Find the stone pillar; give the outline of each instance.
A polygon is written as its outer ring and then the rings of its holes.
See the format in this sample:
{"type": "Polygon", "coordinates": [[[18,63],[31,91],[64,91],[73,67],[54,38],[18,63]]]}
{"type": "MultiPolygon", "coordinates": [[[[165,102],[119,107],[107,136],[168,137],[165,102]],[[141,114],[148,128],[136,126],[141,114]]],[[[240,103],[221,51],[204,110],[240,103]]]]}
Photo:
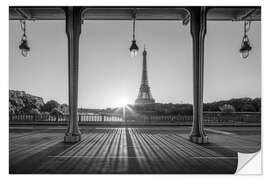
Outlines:
{"type": "Polygon", "coordinates": [[[81,31],[81,16],[82,8],[78,7],[65,7],[66,21],[66,32],[68,40],[68,75],[69,103],[69,121],[67,130],[65,134],[64,141],[64,142],[69,143],[73,143],[77,142],[81,140],[81,134],[79,130],[77,116],[77,112],[78,90],[78,72],[79,50],[79,38],[81,31]]]}
{"type": "Polygon", "coordinates": [[[203,128],[203,88],[204,66],[204,42],[206,31],[206,7],[192,7],[188,9],[190,13],[191,17],[190,26],[191,24],[191,32],[193,43],[193,120],[192,129],[189,137],[192,142],[201,144],[202,143],[208,143],[208,138],[203,128]]]}

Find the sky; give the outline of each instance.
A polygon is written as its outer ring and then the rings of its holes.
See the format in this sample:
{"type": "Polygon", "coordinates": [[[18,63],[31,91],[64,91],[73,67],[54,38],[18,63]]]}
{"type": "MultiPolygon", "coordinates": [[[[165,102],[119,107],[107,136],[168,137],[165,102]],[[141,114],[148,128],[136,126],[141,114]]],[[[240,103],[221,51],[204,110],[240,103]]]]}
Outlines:
{"type": "MultiPolygon", "coordinates": [[[[79,82],[78,107],[99,108],[116,107],[123,103],[133,104],[138,95],[140,85],[142,69],[142,51],[145,43],[147,53],[148,73],[149,83],[153,97],[159,103],[193,103],[192,60],[192,40],[190,32],[190,26],[183,26],[181,22],[175,21],[136,21],[136,38],[139,49],[138,55],[134,58],[130,57],[129,49],[132,37],[132,21],[85,21],[82,27],[82,32],[80,38],[79,67],[79,82]]],[[[56,100],[60,103],[68,103],[68,71],[67,38],[65,32],[65,21],[35,21],[27,22],[27,34],[31,51],[28,57],[23,57],[18,48],[22,33],[20,27],[19,21],[9,21],[9,88],[15,90],[22,90],[30,94],[42,97],[45,102],[52,99],[56,100]]],[[[252,50],[248,59],[241,59],[239,50],[243,34],[243,22],[215,22],[207,22],[207,32],[205,40],[204,87],[204,102],[209,102],[244,97],[261,97],[261,22],[252,22],[248,35],[251,42],[252,50]]]]}

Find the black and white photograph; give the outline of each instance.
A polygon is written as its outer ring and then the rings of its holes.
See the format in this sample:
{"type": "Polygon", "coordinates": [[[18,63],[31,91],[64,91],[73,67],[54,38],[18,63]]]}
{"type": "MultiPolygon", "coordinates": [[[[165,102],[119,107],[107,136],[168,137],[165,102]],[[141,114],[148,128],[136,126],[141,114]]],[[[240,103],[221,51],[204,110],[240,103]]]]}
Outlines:
{"type": "Polygon", "coordinates": [[[261,6],[248,6],[244,4],[237,6],[71,6],[29,6],[9,5],[8,10],[8,99],[8,127],[1,127],[8,129],[8,170],[10,175],[27,174],[234,174],[240,171],[248,161],[240,158],[246,154],[255,154],[261,151],[262,101],[261,6]]]}

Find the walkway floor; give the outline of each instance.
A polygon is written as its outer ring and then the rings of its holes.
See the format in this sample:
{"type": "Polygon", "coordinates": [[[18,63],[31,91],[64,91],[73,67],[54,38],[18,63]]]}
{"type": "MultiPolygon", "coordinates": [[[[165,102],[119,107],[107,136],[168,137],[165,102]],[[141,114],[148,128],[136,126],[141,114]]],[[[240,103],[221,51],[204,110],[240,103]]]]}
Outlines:
{"type": "Polygon", "coordinates": [[[158,127],[136,128],[125,128],[85,127],[82,131],[82,141],[73,145],[63,143],[63,134],[66,130],[62,127],[40,127],[36,128],[28,127],[10,127],[9,147],[10,173],[30,174],[31,173],[58,173],[56,174],[69,173],[75,174],[82,173],[148,173],[152,174],[161,173],[234,173],[237,167],[237,152],[254,152],[260,149],[260,128],[245,127],[241,128],[206,128],[208,134],[211,142],[206,145],[197,145],[187,140],[190,127],[158,127]]]}

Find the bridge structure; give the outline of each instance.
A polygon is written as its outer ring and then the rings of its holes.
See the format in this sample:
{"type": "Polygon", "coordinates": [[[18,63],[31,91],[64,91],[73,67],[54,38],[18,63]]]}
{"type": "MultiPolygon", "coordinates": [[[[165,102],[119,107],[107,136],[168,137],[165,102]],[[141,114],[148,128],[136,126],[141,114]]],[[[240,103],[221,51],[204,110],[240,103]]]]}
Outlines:
{"type": "Polygon", "coordinates": [[[191,127],[189,138],[192,142],[201,144],[209,142],[209,140],[203,125],[203,88],[204,66],[204,41],[207,30],[207,21],[261,21],[261,11],[260,7],[254,7],[250,6],[244,7],[202,7],[198,6],[184,7],[134,7],[81,7],[76,6],[60,7],[41,7],[11,6],[9,9],[9,20],[66,20],[66,32],[68,40],[68,81],[69,103],[69,114],[70,116],[67,130],[64,136],[64,141],[67,143],[75,143],[81,141],[82,137],[78,124],[78,116],[77,112],[78,106],[78,87],[79,39],[81,32],[81,28],[83,21],[90,20],[124,20],[131,21],[134,10],[136,8],[136,20],[156,20],[160,21],[165,20],[182,21],[184,25],[190,25],[190,29],[193,46],[193,110],[192,129],[191,127]]]}

